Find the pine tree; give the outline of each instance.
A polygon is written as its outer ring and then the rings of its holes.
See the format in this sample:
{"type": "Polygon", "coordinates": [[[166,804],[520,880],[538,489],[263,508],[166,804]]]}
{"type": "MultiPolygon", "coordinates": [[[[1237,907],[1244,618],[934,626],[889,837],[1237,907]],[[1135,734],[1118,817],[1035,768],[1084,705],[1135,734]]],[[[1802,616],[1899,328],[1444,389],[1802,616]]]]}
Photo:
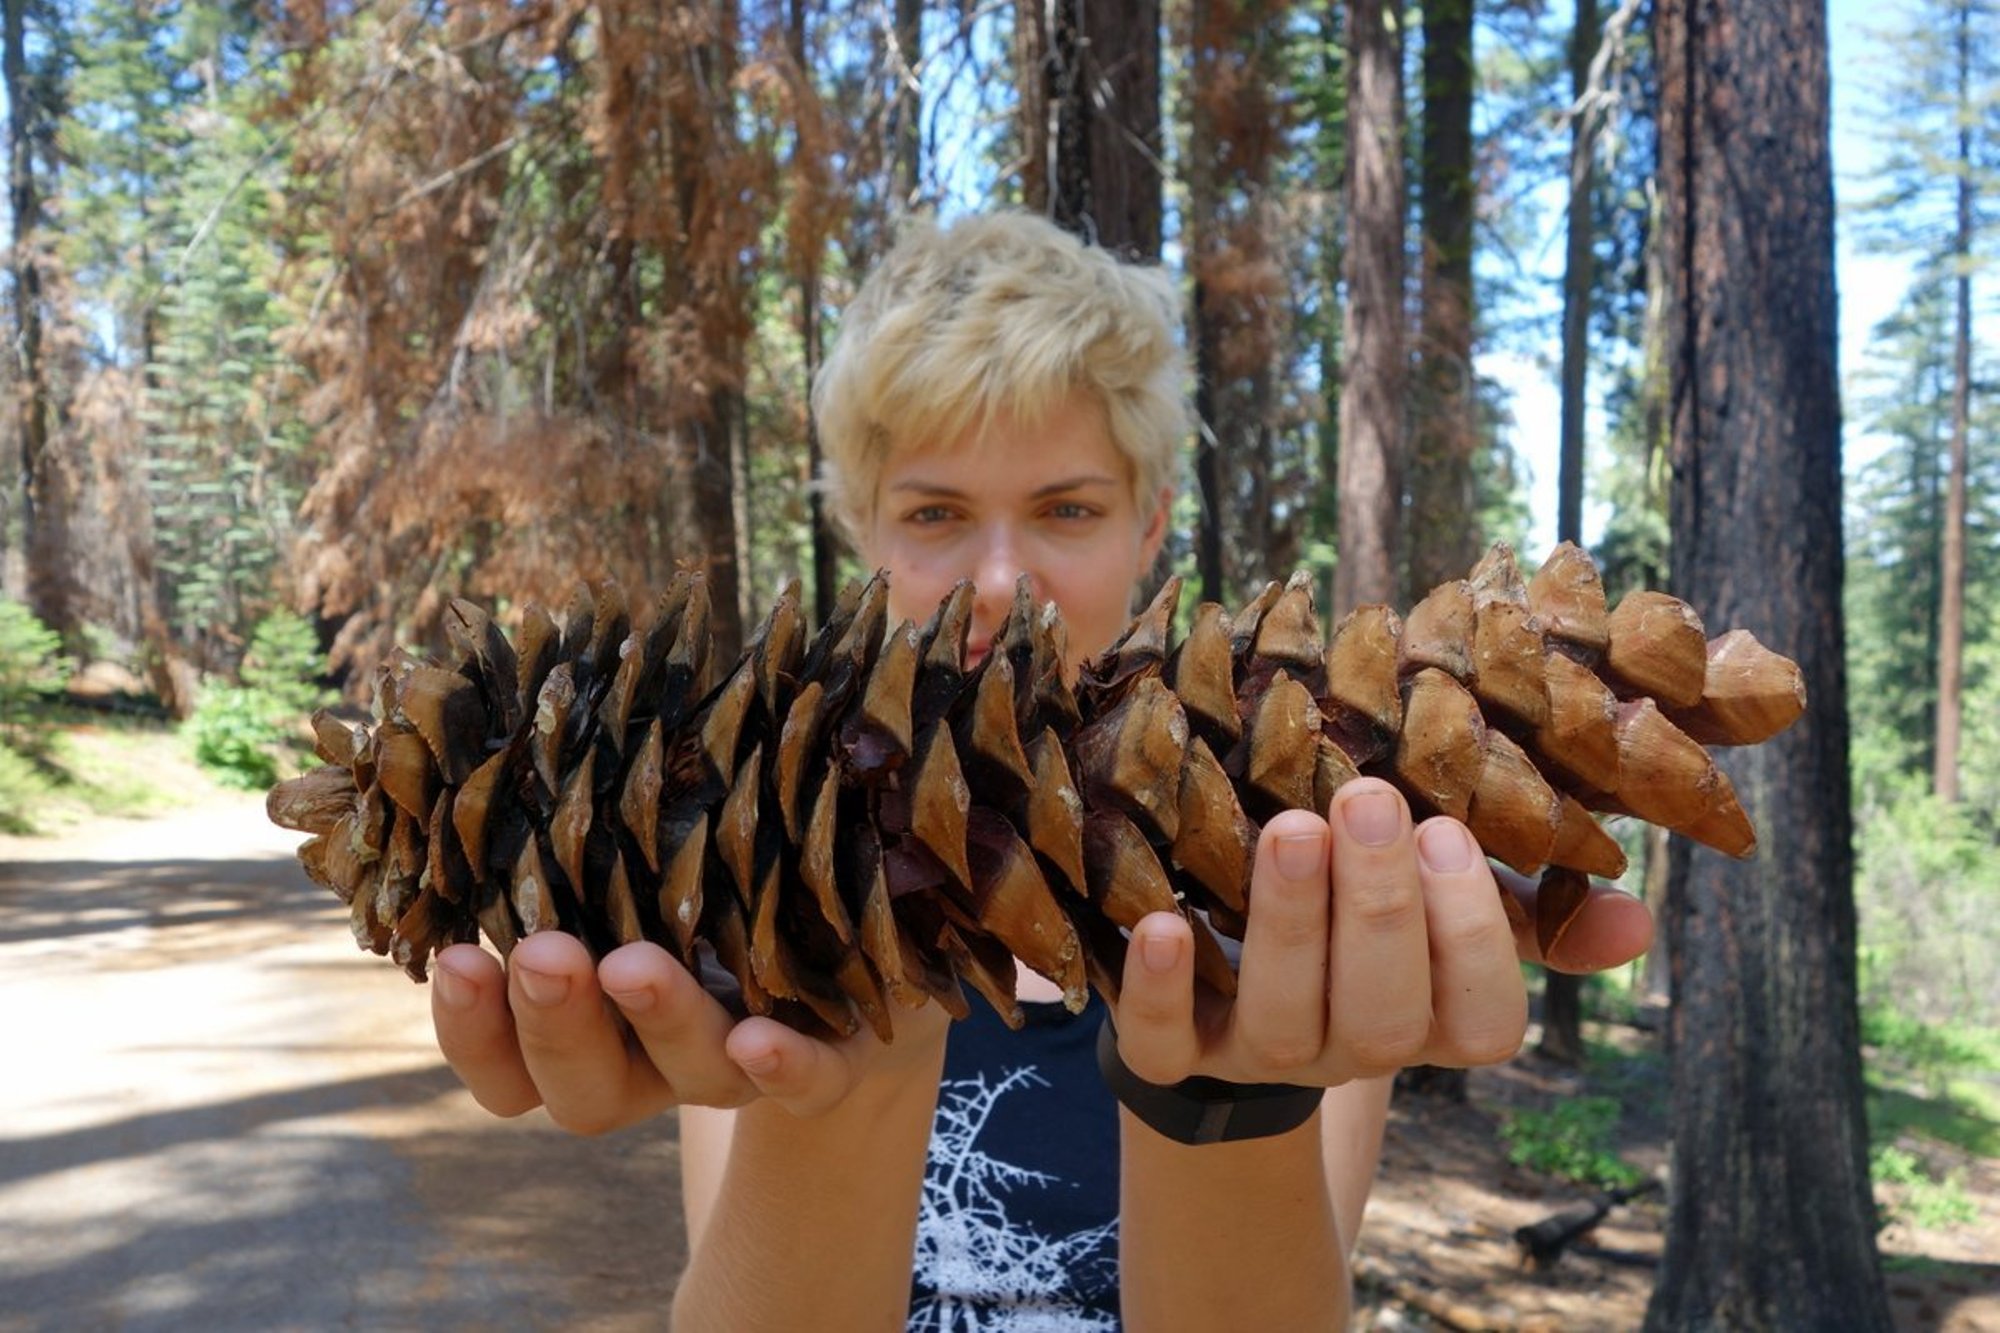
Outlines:
{"type": "Polygon", "coordinates": [[[1875,247],[1915,257],[1929,281],[1949,283],[1953,291],[1951,420],[1939,580],[1933,788],[1947,802],[1958,800],[1965,627],[1967,473],[1973,405],[1975,275],[1991,257],[2000,232],[1990,202],[2000,194],[2000,6],[1989,0],[1928,0],[1910,10],[1905,27],[1883,34],[1889,70],[1880,87],[1877,117],[1887,152],[1877,171],[1882,191],[1864,204],[1867,232],[1875,247]]]}
{"type": "Polygon", "coordinates": [[[1349,53],[1347,99],[1349,135],[1345,323],[1341,340],[1346,364],[1340,398],[1339,545],[1334,604],[1337,613],[1371,602],[1394,600],[1402,547],[1399,532],[1404,467],[1404,305],[1405,191],[1401,73],[1401,4],[1392,0],[1357,0],[1348,9],[1349,53]]]}
{"type": "Polygon", "coordinates": [[[80,628],[72,581],[74,558],[68,538],[72,497],[54,447],[59,403],[46,344],[45,271],[53,248],[44,203],[54,184],[57,155],[53,138],[68,76],[59,26],[49,6],[30,0],[6,0],[4,11],[4,80],[8,107],[9,205],[12,227],[10,262],[13,354],[7,379],[15,403],[12,425],[18,439],[26,597],[29,610],[62,636],[80,628]]]}

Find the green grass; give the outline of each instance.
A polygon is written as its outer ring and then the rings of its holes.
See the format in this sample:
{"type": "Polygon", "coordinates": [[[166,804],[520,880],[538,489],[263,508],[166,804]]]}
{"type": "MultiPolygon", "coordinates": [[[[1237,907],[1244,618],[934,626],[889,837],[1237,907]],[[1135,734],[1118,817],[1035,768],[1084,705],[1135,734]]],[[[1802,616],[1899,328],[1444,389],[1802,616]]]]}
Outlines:
{"type": "Polygon", "coordinates": [[[1870,1085],[1867,1102],[1871,1137],[1878,1142],[1892,1142],[1905,1133],[1952,1145],[1982,1157],[2000,1157],[2000,1118],[1993,1114],[1991,1105],[1974,1094],[1963,1099],[1957,1095],[1937,1096],[1901,1088],[1870,1085]]]}
{"type": "Polygon", "coordinates": [[[143,817],[177,808],[214,791],[216,786],[193,765],[186,741],[169,725],[155,721],[110,717],[64,708],[55,716],[45,755],[32,759],[0,746],[0,832],[21,835],[50,834],[79,819],[92,816],[143,817]]]}
{"type": "Polygon", "coordinates": [[[2000,1029],[1958,1024],[1927,1023],[1880,1008],[1871,1008],[1862,1016],[1871,1136],[1878,1144],[1893,1144],[1901,1134],[1911,1133],[1988,1157],[2000,1157],[2000,1087],[1991,1082],[1992,1071],[2000,1068],[2000,1029]]]}

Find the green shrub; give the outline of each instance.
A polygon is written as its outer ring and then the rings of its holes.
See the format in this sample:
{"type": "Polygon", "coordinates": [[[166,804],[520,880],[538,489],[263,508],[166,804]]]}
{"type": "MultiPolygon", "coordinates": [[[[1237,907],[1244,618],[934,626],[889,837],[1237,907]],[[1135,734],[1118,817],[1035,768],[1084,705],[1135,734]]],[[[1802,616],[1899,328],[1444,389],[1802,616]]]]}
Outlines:
{"type": "Polygon", "coordinates": [[[270,786],[278,777],[278,751],[284,739],[277,714],[264,696],[246,687],[224,685],[206,688],[188,725],[196,760],[227,785],[250,789],[270,786]]]}
{"type": "Polygon", "coordinates": [[[1914,1154],[1894,1145],[1880,1145],[1870,1153],[1871,1176],[1875,1184],[1896,1187],[1901,1197],[1897,1203],[1881,1207],[1880,1220],[1884,1223],[1902,1218],[1925,1229],[1946,1229],[1970,1225],[1978,1220],[1978,1208],[1965,1189],[1962,1172],[1954,1171],[1939,1179],[1914,1154]]]}
{"type": "Polygon", "coordinates": [[[1938,801],[1922,782],[1881,783],[1871,801],[1858,809],[1855,896],[1859,921],[1858,962],[1863,1002],[1878,1007],[1892,1003],[1897,1010],[1930,1020],[1975,1023],[2000,1009],[2000,973],[1990,963],[2000,946],[2000,917],[1990,907],[2000,896],[2000,841],[1992,824],[1993,812],[1970,798],[1952,805],[1938,801]]]}
{"type": "Polygon", "coordinates": [[[45,758],[53,732],[51,707],[68,676],[69,664],[62,655],[60,638],[21,604],[0,595],[0,744],[28,758],[45,758]]]}
{"type": "Polygon", "coordinates": [[[323,664],[311,626],[295,614],[280,611],[263,620],[254,631],[240,671],[242,684],[207,687],[188,726],[196,760],[226,784],[249,789],[267,787],[279,779],[281,766],[306,752],[299,725],[315,709],[333,696],[316,681],[323,664]]]}
{"type": "Polygon", "coordinates": [[[1563,1102],[1546,1111],[1520,1110],[1506,1115],[1499,1130],[1512,1164],[1581,1183],[1603,1187],[1634,1185],[1643,1177],[1639,1170],[1618,1157],[1610,1144],[1621,1113],[1616,1099],[1592,1095],[1563,1102]]]}
{"type": "Polygon", "coordinates": [[[307,621],[290,611],[280,610],[263,619],[255,628],[239,673],[243,686],[267,699],[273,708],[286,712],[294,725],[330,699],[329,693],[319,682],[325,667],[314,630],[307,621]]]}

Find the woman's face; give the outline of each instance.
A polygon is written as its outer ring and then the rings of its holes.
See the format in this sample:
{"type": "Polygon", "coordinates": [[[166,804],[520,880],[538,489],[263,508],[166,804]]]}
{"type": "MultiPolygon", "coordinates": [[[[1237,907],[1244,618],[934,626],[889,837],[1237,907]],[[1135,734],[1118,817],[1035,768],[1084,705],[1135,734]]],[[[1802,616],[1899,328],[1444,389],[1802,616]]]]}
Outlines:
{"type": "Polygon", "coordinates": [[[1105,649],[1129,623],[1135,584],[1152,564],[1163,538],[1170,492],[1162,491],[1150,514],[1142,512],[1133,494],[1131,467],[1112,441],[1100,407],[1077,394],[1061,402],[1031,429],[1004,412],[939,448],[901,451],[891,457],[881,474],[862,554],[870,564],[890,571],[890,619],[924,623],[959,579],[972,579],[977,591],[968,643],[968,666],[982,658],[1012,603],[1018,577],[1027,574],[1036,603],[1055,601],[1063,613],[1072,667],[1105,649]]]}

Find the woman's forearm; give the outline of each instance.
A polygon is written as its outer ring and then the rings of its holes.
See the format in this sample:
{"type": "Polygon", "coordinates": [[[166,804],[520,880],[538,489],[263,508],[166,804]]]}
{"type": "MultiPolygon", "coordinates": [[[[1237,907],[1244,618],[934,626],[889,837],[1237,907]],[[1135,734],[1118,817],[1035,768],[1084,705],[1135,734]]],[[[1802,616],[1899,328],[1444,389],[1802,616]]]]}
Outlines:
{"type": "Polygon", "coordinates": [[[782,1331],[809,1327],[897,1330],[906,1323],[922,1173],[941,1073],[942,1045],[934,1068],[898,1071],[897,1077],[865,1082],[826,1115],[801,1119],[766,1101],[737,1111],[718,1197],[706,1217],[675,1299],[674,1326],[684,1333],[782,1331]]]}
{"type": "Polygon", "coordinates": [[[1346,1326],[1351,1294],[1346,1254],[1328,1191],[1319,1115],[1291,1133],[1258,1140],[1191,1147],[1168,1141],[1121,1109],[1121,1295],[1125,1325],[1134,1333],[1225,1328],[1337,1329],[1346,1326]]]}

